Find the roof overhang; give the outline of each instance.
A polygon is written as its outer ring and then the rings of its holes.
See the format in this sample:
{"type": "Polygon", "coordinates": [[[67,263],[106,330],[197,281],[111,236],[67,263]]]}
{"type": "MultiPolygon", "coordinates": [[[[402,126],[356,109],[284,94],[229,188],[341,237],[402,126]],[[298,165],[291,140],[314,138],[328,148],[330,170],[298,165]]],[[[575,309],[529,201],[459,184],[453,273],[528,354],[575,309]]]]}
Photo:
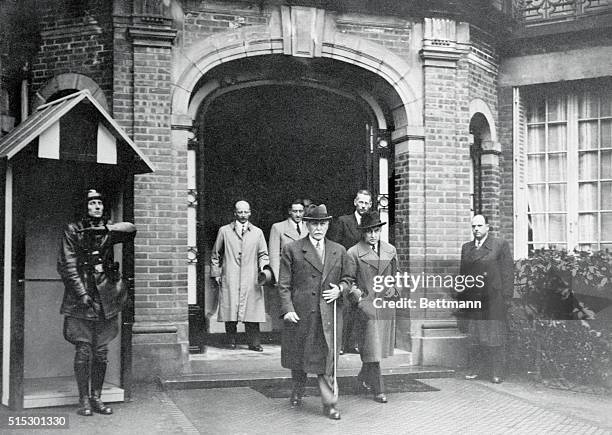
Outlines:
{"type": "Polygon", "coordinates": [[[147,173],[155,171],[153,165],[119,125],[104,109],[88,90],[83,90],[38,107],[36,112],[16,127],[7,135],[0,139],[0,158],[12,159],[21,151],[38,139],[38,158],[60,159],[60,150],[59,123],[61,118],[80,105],[91,105],[97,114],[96,118],[98,125],[96,150],[96,162],[106,164],[122,164],[127,166],[132,173],[147,173]],[[131,155],[131,161],[125,162],[117,161],[117,147],[125,147],[126,155],[131,155]]]}

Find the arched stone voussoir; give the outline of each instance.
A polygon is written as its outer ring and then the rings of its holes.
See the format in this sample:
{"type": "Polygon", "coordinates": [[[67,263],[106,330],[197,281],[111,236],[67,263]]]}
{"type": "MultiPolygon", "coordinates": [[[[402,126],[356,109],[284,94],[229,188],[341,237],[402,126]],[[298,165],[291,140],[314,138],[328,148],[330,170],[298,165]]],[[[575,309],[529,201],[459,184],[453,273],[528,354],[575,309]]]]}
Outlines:
{"type": "Polygon", "coordinates": [[[107,112],[109,109],[106,96],[100,86],[92,79],[88,76],[76,73],[64,73],[55,76],[48,81],[36,94],[32,102],[32,111],[49,100],[49,98],[58,92],[65,90],[72,89],[79,91],[86,89],[90,91],[92,95],[102,106],[107,112]]]}

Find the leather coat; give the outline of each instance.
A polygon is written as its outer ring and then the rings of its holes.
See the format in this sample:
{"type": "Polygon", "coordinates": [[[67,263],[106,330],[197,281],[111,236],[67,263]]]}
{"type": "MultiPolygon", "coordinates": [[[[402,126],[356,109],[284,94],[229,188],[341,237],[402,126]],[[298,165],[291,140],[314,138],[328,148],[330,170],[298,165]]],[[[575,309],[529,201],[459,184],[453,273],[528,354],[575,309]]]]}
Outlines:
{"type": "Polygon", "coordinates": [[[57,269],[64,283],[65,290],[60,313],[68,316],[90,320],[97,320],[110,319],[118,315],[121,310],[120,293],[124,284],[117,263],[114,262],[113,249],[114,244],[130,241],[135,237],[136,229],[132,223],[126,222],[113,224],[108,223],[98,231],[82,231],[91,226],[89,220],[85,219],[77,222],[68,224],[63,235],[57,265],[57,269]],[[79,301],[84,294],[89,294],[93,301],[92,305],[84,305],[79,301]]]}

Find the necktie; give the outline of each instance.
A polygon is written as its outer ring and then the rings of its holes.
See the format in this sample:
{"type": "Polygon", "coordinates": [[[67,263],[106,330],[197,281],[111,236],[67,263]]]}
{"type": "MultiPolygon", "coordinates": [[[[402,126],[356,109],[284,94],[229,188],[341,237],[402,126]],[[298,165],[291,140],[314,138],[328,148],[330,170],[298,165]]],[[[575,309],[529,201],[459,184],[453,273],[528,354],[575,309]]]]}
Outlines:
{"type": "Polygon", "coordinates": [[[316,249],[319,257],[322,263],[324,262],[324,257],[323,246],[321,242],[319,241],[317,241],[316,245],[316,249]]]}
{"type": "Polygon", "coordinates": [[[298,223],[297,222],[296,227],[298,235],[302,235],[301,234],[300,224],[298,223]]]}
{"type": "Polygon", "coordinates": [[[371,247],[372,247],[373,252],[377,254],[377,252],[376,245],[372,245],[371,247]]]}
{"type": "Polygon", "coordinates": [[[243,238],[246,232],[246,225],[242,225],[241,235],[243,238]]]}

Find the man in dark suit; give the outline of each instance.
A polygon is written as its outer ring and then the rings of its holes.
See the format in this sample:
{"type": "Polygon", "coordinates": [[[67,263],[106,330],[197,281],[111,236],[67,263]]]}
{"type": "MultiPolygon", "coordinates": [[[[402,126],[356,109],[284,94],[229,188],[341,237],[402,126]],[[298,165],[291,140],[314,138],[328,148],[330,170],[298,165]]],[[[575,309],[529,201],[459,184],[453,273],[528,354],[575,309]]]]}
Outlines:
{"type": "MultiPolygon", "coordinates": [[[[361,241],[361,233],[358,227],[361,223],[362,216],[369,211],[372,206],[372,194],[367,190],[359,190],[356,195],[354,202],[355,209],[353,213],[346,215],[340,216],[330,232],[330,239],[339,243],[347,250],[361,241]]],[[[360,333],[356,319],[357,313],[353,306],[347,305],[344,309],[344,324],[341,353],[359,353],[358,345],[360,333]]]]}
{"type": "Polygon", "coordinates": [[[476,282],[480,281],[485,283],[479,287],[475,285],[460,294],[460,299],[464,300],[481,301],[481,308],[466,310],[463,315],[467,320],[467,330],[469,343],[468,354],[468,367],[469,373],[465,379],[475,379],[485,375],[484,370],[488,364],[490,371],[490,378],[493,383],[501,383],[503,379],[504,361],[504,349],[506,334],[506,304],[513,294],[513,261],[508,243],[504,240],[491,236],[487,219],[481,215],[476,215],[472,220],[472,231],[475,239],[462,245],[460,274],[464,276],[472,275],[476,282]]]}
{"type": "Polygon", "coordinates": [[[290,401],[292,407],[301,405],[307,373],[317,373],[324,414],[331,419],[340,419],[340,413],[336,408],[338,392],[333,374],[339,348],[342,328],[342,307],[349,297],[355,297],[351,289],[353,278],[347,274],[351,269],[348,256],[344,247],[325,238],[332,217],[328,215],[324,204],[317,206],[312,206],[304,216],[309,235],[284,247],[281,256],[279,280],[279,290],[284,327],[282,333],[281,366],[292,370],[293,390],[290,401]]]}

